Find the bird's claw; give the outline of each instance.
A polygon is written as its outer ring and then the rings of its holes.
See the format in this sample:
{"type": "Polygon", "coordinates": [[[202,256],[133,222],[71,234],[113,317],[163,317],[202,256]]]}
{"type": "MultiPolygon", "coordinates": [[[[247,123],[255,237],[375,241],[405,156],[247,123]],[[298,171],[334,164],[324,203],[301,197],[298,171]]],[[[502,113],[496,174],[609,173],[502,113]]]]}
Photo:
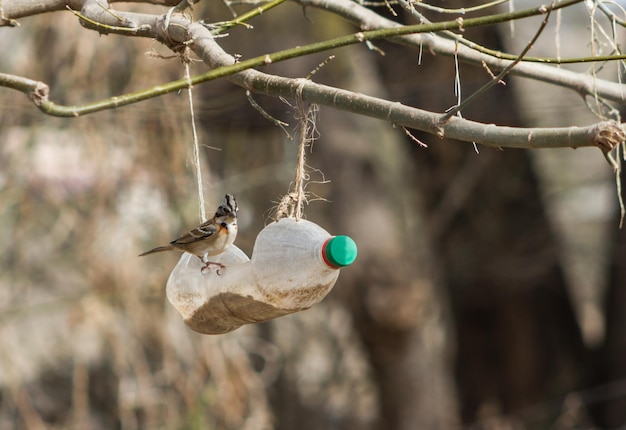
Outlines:
{"type": "Polygon", "coordinates": [[[219,277],[221,274],[221,272],[226,266],[220,263],[214,262],[205,262],[204,266],[201,269],[201,274],[206,274],[210,272],[211,265],[212,266],[217,266],[216,273],[219,277]]]}

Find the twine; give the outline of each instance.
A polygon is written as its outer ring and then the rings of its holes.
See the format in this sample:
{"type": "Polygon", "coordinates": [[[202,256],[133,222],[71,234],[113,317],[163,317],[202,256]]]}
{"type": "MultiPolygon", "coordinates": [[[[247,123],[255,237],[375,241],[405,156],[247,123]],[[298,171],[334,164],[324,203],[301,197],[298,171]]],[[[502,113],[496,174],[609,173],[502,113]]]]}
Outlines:
{"type": "Polygon", "coordinates": [[[196,174],[199,203],[199,212],[201,223],[204,223],[207,219],[206,214],[201,166],[199,142],[196,126],[193,101],[192,87],[190,71],[190,63],[188,55],[182,55],[181,57],[185,66],[185,78],[189,83],[187,87],[191,119],[191,126],[193,138],[193,164],[196,174]]]}
{"type": "Polygon", "coordinates": [[[298,222],[303,216],[305,202],[308,203],[307,194],[305,190],[308,178],[305,161],[306,147],[309,146],[313,139],[313,133],[315,129],[315,123],[318,107],[316,104],[311,104],[305,108],[302,96],[303,89],[306,79],[297,87],[296,98],[300,131],[299,138],[299,146],[294,180],[287,194],[283,196],[276,210],[275,216],[275,220],[287,217],[294,218],[298,222]]]}

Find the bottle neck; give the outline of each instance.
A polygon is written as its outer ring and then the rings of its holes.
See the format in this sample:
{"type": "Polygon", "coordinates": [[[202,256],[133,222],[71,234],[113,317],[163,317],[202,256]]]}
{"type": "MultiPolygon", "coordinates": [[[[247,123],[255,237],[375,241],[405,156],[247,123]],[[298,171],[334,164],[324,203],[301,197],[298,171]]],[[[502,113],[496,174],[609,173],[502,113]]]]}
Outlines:
{"type": "Polygon", "coordinates": [[[334,236],[327,239],[326,239],[322,245],[321,249],[321,253],[322,261],[329,267],[333,269],[338,269],[342,266],[339,266],[333,263],[331,259],[327,248],[334,236]]]}

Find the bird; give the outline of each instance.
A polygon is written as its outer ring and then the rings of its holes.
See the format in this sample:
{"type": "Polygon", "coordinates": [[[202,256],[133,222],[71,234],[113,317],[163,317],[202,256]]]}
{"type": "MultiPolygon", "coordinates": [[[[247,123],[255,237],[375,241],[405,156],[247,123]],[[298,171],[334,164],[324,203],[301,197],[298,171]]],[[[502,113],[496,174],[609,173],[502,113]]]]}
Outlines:
{"type": "Polygon", "coordinates": [[[218,207],[213,217],[180,237],[172,241],[167,245],[154,248],[139,255],[142,256],[164,251],[180,251],[189,253],[194,255],[200,259],[204,265],[201,269],[202,273],[211,266],[218,266],[217,275],[225,267],[223,264],[209,261],[208,257],[214,256],[220,254],[234,242],[238,231],[237,220],[238,207],[235,197],[230,194],[225,194],[224,203],[218,207]]]}

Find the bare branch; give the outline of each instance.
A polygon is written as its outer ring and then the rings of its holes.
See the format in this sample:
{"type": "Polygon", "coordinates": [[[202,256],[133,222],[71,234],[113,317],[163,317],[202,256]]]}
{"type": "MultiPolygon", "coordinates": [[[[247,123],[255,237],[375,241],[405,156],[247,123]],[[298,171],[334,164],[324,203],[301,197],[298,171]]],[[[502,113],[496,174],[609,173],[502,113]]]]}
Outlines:
{"type": "MultiPolygon", "coordinates": [[[[288,50],[238,63],[216,43],[210,31],[202,24],[193,22],[184,14],[175,14],[165,22],[165,15],[160,16],[113,11],[107,6],[93,0],[87,0],[80,12],[98,24],[85,23],[100,32],[117,31],[110,28],[123,27],[136,29],[136,35],[155,37],[174,49],[176,45],[190,47],[207,64],[215,70],[206,74],[200,79],[194,77],[190,83],[195,84],[231,74],[232,81],[250,91],[295,99],[298,87],[304,100],[388,121],[394,124],[460,140],[495,147],[533,148],[599,146],[605,151],[617,141],[624,141],[622,127],[612,122],[603,122],[590,127],[532,129],[504,127],[470,121],[460,118],[451,118],[447,124],[441,124],[439,114],[368,96],[314,83],[306,80],[284,78],[246,69],[259,66],[268,61],[273,62],[289,58],[292,53],[288,50]]],[[[28,93],[31,99],[44,111],[63,116],[74,116],[131,103],[189,86],[190,80],[184,80],[137,93],[87,105],[80,108],[67,108],[56,106],[47,99],[48,91],[46,84],[38,82],[0,74],[0,81],[5,85],[28,93]]],[[[353,42],[349,41],[341,41],[340,46],[353,42]]],[[[367,37],[362,32],[355,36],[367,37]]],[[[332,0],[338,4],[345,0],[332,0]]],[[[359,11],[362,15],[367,9],[359,11]]],[[[308,1],[300,0],[304,4],[308,1]]]]}
{"type": "MultiPolygon", "coordinates": [[[[151,22],[144,30],[160,40],[166,40],[169,46],[189,46],[207,65],[216,70],[191,78],[191,85],[229,75],[230,80],[242,87],[253,92],[294,99],[300,94],[303,100],[387,121],[393,124],[459,140],[495,147],[534,148],[599,146],[604,150],[625,139],[621,126],[613,122],[604,122],[588,127],[576,127],[535,129],[506,127],[480,123],[459,118],[453,118],[446,124],[440,124],[440,114],[419,109],[398,103],[315,83],[305,79],[292,79],[269,75],[249,68],[262,65],[268,57],[272,63],[289,57],[285,51],[260,57],[239,63],[216,43],[210,31],[203,25],[181,14],[172,15],[168,28],[164,27],[164,16],[156,16],[105,11],[101,18],[111,24],[130,21],[134,24],[151,22]]],[[[86,105],[80,108],[56,106],[47,99],[48,92],[46,84],[26,79],[0,74],[0,83],[27,93],[42,110],[61,116],[75,116],[104,109],[132,103],[189,86],[190,81],[185,79],[140,92],[86,105]]],[[[92,15],[90,7],[83,7],[83,14],[92,15]]]]}
{"type": "MultiPolygon", "coordinates": [[[[301,94],[303,100],[387,121],[394,124],[460,140],[494,147],[525,148],[542,148],[598,146],[603,147],[624,139],[624,132],[620,124],[610,121],[603,122],[587,127],[535,128],[519,128],[499,126],[471,121],[456,117],[442,126],[439,122],[440,114],[418,109],[394,102],[315,83],[305,79],[292,79],[270,75],[254,70],[246,70],[230,76],[230,80],[250,91],[275,96],[294,99],[301,94]]],[[[203,26],[191,25],[188,31],[194,41],[191,47],[204,62],[215,68],[234,63],[234,58],[228,54],[211,38],[207,37],[208,32],[203,26]]]]}
{"type": "MultiPolygon", "coordinates": [[[[582,96],[596,95],[607,100],[623,103],[625,99],[625,93],[621,84],[601,79],[594,79],[593,77],[540,63],[519,63],[509,74],[540,81],[570,89],[578,93],[582,96]]],[[[455,41],[430,33],[423,33],[400,36],[389,40],[411,46],[417,49],[427,50],[439,55],[443,55],[452,57],[456,54],[461,61],[480,66],[485,63],[493,70],[501,71],[509,65],[511,61],[478,52],[464,45],[459,45],[457,50],[455,41]]],[[[372,11],[349,0],[295,0],[302,5],[323,9],[341,16],[357,25],[363,30],[391,28],[402,27],[398,23],[384,18],[372,11]]]]}
{"type": "MultiPolygon", "coordinates": [[[[65,10],[67,6],[73,10],[81,10],[84,2],[80,0],[42,0],[34,1],[12,0],[2,0],[1,3],[2,14],[0,14],[0,27],[9,25],[13,26],[10,21],[15,22],[15,19],[51,12],[65,10]]],[[[172,6],[178,3],[178,0],[123,0],[124,2],[145,3],[167,6],[172,6]]],[[[110,3],[123,1],[121,0],[114,0],[110,3]]],[[[105,0],[101,3],[107,3],[105,0]]]]}

